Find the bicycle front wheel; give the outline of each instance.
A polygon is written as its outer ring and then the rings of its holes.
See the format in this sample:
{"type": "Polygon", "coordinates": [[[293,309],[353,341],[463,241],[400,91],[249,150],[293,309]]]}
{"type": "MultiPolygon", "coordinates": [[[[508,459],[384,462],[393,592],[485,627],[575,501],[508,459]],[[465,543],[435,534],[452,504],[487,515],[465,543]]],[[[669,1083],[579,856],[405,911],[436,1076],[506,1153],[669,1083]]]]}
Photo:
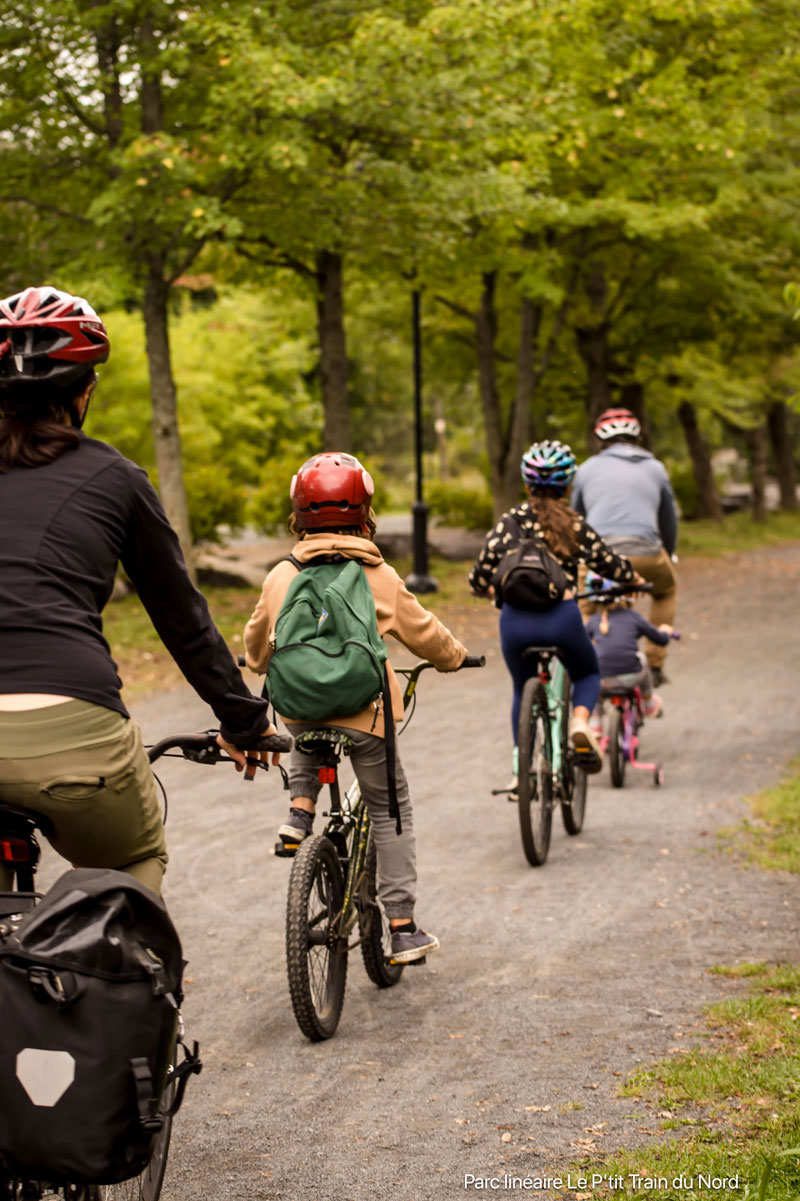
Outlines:
{"type": "Polygon", "coordinates": [[[342,1010],[347,975],[347,948],[338,932],[344,892],[342,872],[337,854],[331,842],[323,836],[310,836],[303,841],[294,859],[289,883],[286,917],[286,944],[288,983],[294,1014],[301,1031],[313,1042],[329,1038],[335,1033],[342,1010]]]}
{"type": "Polygon", "coordinates": [[[380,988],[389,988],[398,982],[403,972],[403,964],[390,963],[391,949],[391,934],[388,920],[376,894],[377,854],[374,842],[370,833],[366,854],[364,870],[366,878],[362,896],[364,902],[359,910],[359,928],[362,956],[366,972],[371,981],[380,988]]]}
{"type": "Polygon", "coordinates": [[[577,766],[569,735],[569,718],[571,707],[571,680],[564,670],[562,686],[561,731],[562,761],[562,784],[561,811],[564,827],[567,833],[572,836],[579,834],[583,828],[587,797],[587,773],[577,766]]]}
{"type": "Polygon", "coordinates": [[[534,676],[525,683],[522,694],[518,730],[518,808],[523,847],[528,862],[533,866],[542,865],[546,860],[549,848],[552,822],[552,793],[551,744],[547,695],[541,682],[534,676]]]}

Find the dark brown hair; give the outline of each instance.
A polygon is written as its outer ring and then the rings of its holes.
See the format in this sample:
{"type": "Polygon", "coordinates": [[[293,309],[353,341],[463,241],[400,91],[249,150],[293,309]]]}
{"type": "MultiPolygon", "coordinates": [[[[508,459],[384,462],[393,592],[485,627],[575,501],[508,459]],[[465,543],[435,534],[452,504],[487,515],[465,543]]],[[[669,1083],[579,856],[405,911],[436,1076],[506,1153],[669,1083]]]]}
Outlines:
{"type": "Polygon", "coordinates": [[[299,540],[303,540],[307,535],[321,533],[338,535],[367,537],[370,541],[374,540],[377,528],[374,511],[370,507],[366,523],[366,529],[363,525],[307,530],[298,528],[296,514],[292,513],[288,518],[287,525],[289,532],[299,540]]]}
{"type": "Polygon", "coordinates": [[[529,494],[529,504],[533,515],[542,526],[544,541],[559,559],[568,560],[576,554],[579,548],[579,541],[575,528],[577,514],[568,504],[565,498],[554,489],[538,487],[529,494]]]}
{"type": "Polygon", "coordinates": [[[0,390],[0,474],[6,473],[15,466],[30,468],[41,466],[53,461],[66,451],[76,449],[79,441],[79,432],[71,423],[74,402],[96,378],[95,369],[91,369],[62,389],[49,383],[18,382],[8,389],[0,390]]]}

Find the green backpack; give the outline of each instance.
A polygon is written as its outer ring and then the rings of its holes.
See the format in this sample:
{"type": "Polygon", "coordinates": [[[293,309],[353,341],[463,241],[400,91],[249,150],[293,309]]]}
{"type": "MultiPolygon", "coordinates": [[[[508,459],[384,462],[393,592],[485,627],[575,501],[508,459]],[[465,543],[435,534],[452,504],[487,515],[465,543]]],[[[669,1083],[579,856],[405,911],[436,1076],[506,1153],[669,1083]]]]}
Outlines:
{"type": "Polygon", "coordinates": [[[276,623],[275,646],[267,672],[268,697],[281,717],[312,722],[355,714],[379,697],[384,688],[387,650],[378,632],[373,595],[360,561],[339,556],[318,557],[306,564],[288,556],[299,571],[288,590],[276,623]]]}

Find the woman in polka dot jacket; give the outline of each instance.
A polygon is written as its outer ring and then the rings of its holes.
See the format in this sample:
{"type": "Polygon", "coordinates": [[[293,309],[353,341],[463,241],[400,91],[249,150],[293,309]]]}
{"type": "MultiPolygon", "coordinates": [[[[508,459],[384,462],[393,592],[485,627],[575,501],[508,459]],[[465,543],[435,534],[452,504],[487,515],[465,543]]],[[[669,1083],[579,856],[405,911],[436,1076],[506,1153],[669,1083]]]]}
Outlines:
{"type": "Polygon", "coordinates": [[[516,745],[521,694],[526,680],[538,672],[536,658],[522,658],[523,649],[531,645],[552,645],[560,648],[562,660],[573,684],[573,706],[569,737],[576,749],[595,752],[586,756],[587,770],[600,771],[603,755],[588,720],[598,698],[601,678],[594,648],[586,633],[575,597],[579,565],[584,564],[604,577],[622,583],[641,582],[628,561],[612,552],[585,519],[568,506],[565,495],[576,469],[574,453],[562,442],[550,440],[533,444],[522,458],[521,468],[528,499],[502,516],[488,536],[468,579],[475,595],[493,597],[500,610],[501,649],[513,683],[511,721],[514,744],[514,777],[510,788],[516,788],[518,749],[516,745]],[[562,567],[568,583],[564,598],[545,611],[532,612],[501,603],[493,587],[493,575],[504,556],[522,538],[542,541],[562,567]]]}

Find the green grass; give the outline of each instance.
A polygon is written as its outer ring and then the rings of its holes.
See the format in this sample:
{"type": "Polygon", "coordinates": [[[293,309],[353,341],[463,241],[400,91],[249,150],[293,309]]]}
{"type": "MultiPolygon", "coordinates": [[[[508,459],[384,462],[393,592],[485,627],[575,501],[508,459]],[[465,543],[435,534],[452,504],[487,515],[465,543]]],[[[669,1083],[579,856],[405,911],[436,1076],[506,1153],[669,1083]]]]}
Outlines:
{"type": "Polygon", "coordinates": [[[667,1059],[631,1076],[622,1089],[623,1096],[639,1099],[640,1118],[667,1137],[634,1150],[616,1153],[578,1169],[603,1176],[605,1182],[586,1195],[599,1198],[615,1195],[662,1201],[703,1201],[744,1198],[760,1201],[789,1201],[800,1197],[800,968],[786,965],[771,967],[761,964],[711,969],[734,982],[749,977],[750,995],[730,997],[706,1010],[704,1028],[693,1043],[667,1059]],[[700,1177],[733,1179],[738,1176],[738,1185],[706,1186],[700,1177]],[[658,1183],[634,1188],[632,1174],[658,1183]],[[610,1188],[607,1180],[622,1177],[623,1188],[610,1188]],[[680,1130],[681,1138],[668,1138],[670,1132],[680,1130]]]}
{"type": "Polygon", "coordinates": [[[708,520],[681,522],[678,549],[680,557],[714,557],[730,553],[740,552],[800,539],[800,512],[779,512],[768,513],[765,523],[754,522],[749,512],[729,514],[720,523],[708,520]]]}
{"type": "Polygon", "coordinates": [[[800,758],[796,758],[789,764],[787,776],[776,785],[749,798],[753,819],[746,819],[736,827],[725,827],[719,834],[720,840],[728,845],[734,852],[763,868],[800,872],[800,758]]]}

